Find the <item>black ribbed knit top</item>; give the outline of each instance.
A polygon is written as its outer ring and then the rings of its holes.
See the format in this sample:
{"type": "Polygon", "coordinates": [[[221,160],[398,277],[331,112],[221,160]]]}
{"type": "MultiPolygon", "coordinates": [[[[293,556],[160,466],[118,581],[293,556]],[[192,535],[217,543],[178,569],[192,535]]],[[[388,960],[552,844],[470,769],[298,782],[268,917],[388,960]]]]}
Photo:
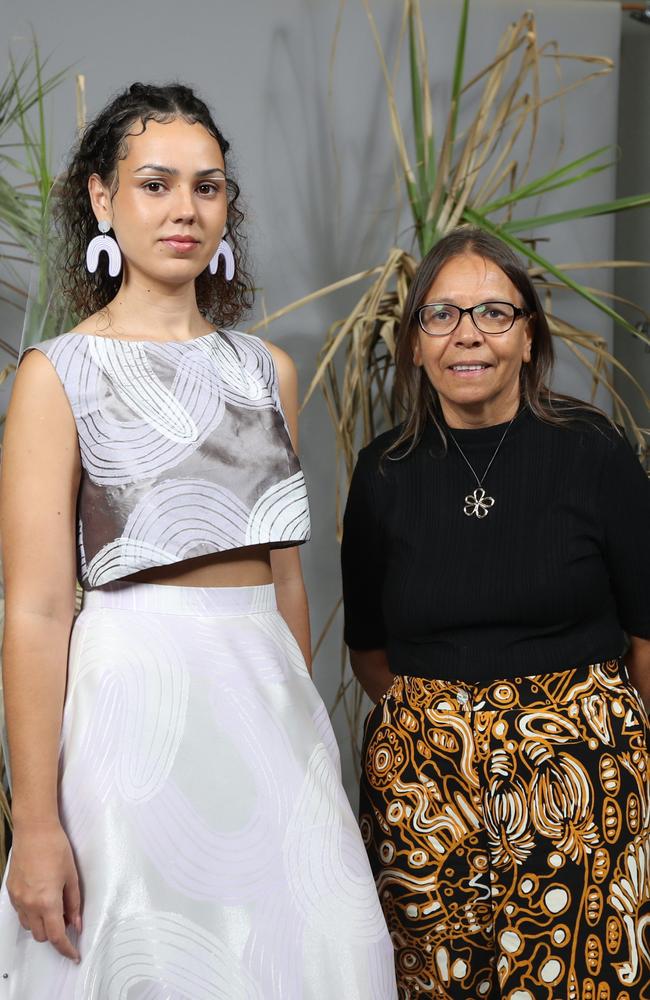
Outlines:
{"type": "MultiPolygon", "coordinates": [[[[510,429],[483,485],[496,502],[482,519],[464,514],[465,499],[478,485],[451,438],[445,454],[437,428],[428,426],[414,451],[396,461],[381,456],[398,435],[398,428],[382,435],[360,452],[345,511],[342,556],[346,643],[354,650],[385,649],[393,673],[471,681],[531,675],[576,667],[617,657],[625,650],[625,633],[650,639],[650,483],[627,441],[602,418],[585,412],[585,418],[560,427],[540,420],[524,407],[510,429]]],[[[456,439],[481,478],[506,425],[452,431],[456,439]]]]}

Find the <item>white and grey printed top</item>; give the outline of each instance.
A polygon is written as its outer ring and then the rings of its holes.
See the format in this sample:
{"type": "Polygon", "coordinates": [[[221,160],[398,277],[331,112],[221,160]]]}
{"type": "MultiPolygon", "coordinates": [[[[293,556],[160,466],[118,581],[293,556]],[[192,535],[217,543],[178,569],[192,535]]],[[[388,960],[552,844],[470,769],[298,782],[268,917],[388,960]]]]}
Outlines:
{"type": "Polygon", "coordinates": [[[310,536],[309,508],[303,474],[292,445],[280,403],[276,370],[270,352],[259,338],[242,333],[216,331],[187,342],[130,341],[71,332],[33,346],[52,362],[69,400],[76,423],[82,470],[78,501],[78,573],[84,589],[96,588],[139,571],[199,556],[259,544],[282,546],[305,542],[310,536]]]}

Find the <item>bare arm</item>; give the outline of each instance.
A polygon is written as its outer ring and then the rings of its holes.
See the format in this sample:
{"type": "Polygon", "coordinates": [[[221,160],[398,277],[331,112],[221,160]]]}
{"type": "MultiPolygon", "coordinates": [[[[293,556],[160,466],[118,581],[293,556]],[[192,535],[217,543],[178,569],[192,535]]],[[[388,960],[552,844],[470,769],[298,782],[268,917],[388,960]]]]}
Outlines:
{"type": "Polygon", "coordinates": [[[61,953],[75,959],[79,956],[65,934],[64,917],[80,928],[79,886],[70,847],[59,820],[57,796],[58,758],[68,647],[74,611],[75,577],[75,509],[79,478],[79,462],[75,424],[66,396],[49,361],[36,351],[26,356],[18,371],[7,417],[0,488],[0,510],[5,586],[5,621],[3,655],[4,694],[12,780],[14,842],[8,881],[9,894],[22,923],[40,941],[50,940],[61,953]]]}
{"type": "Polygon", "coordinates": [[[300,648],[309,671],[311,674],[311,641],[308,606],[300,562],[300,556],[296,546],[291,548],[271,550],[271,562],[278,609],[287,623],[300,648]]]}
{"type": "Polygon", "coordinates": [[[373,650],[350,650],[349,651],[352,669],[362,687],[370,699],[377,703],[393,682],[394,676],[390,670],[385,650],[381,649],[373,650]]]}
{"type": "MultiPolygon", "coordinates": [[[[271,564],[278,608],[293,634],[302,652],[308,668],[311,673],[311,642],[308,603],[302,573],[298,546],[271,550],[271,564]]],[[[290,357],[275,345],[266,344],[273,358],[278,376],[280,397],[294,449],[298,452],[298,389],[296,368],[290,357]]]]}
{"type": "Polygon", "coordinates": [[[646,708],[650,713],[650,640],[630,635],[630,646],[624,658],[632,681],[639,692],[646,708]]]}

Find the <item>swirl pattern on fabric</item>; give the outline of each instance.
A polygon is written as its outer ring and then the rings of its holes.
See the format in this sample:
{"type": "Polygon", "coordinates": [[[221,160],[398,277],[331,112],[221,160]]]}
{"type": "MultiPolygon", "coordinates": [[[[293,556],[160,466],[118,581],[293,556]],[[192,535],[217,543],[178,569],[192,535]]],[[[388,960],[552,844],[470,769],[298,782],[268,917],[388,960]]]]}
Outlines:
{"type": "Polygon", "coordinates": [[[4,886],[0,894],[0,1000],[344,1000],[396,1000],[394,954],[358,827],[341,785],[338,749],[327,713],[289,628],[277,609],[273,586],[202,589],[138,583],[120,583],[87,593],[72,635],[60,757],[61,818],[72,845],[83,889],[83,930],[77,938],[82,962],[77,966],[22,928],[4,886]]]}
{"type": "Polygon", "coordinates": [[[260,339],[237,332],[214,332],[184,343],[131,341],[72,333],[33,346],[52,362],[66,393],[76,422],[82,469],[78,509],[78,573],[85,590],[101,586],[147,568],[172,564],[181,560],[256,544],[287,545],[305,542],[310,536],[309,508],[303,474],[292,446],[280,399],[273,357],[260,339]]]}

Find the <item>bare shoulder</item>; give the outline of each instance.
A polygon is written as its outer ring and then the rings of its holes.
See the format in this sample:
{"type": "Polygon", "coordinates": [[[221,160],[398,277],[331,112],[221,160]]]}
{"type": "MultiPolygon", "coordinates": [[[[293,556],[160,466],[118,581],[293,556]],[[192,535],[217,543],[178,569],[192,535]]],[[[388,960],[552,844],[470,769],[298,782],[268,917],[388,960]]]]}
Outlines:
{"type": "Polygon", "coordinates": [[[7,426],[8,432],[15,423],[19,423],[23,433],[28,431],[29,426],[46,423],[50,433],[60,430],[65,434],[77,433],[70,404],[56,369],[48,357],[41,350],[30,350],[22,358],[16,373],[7,414],[7,426]]]}
{"type": "Polygon", "coordinates": [[[297,372],[295,364],[291,356],[281,348],[274,344],[268,341],[263,341],[264,345],[271,355],[275,364],[279,379],[293,380],[297,380],[297,372]]]}
{"type": "Polygon", "coordinates": [[[79,323],[73,328],[69,332],[73,334],[88,334],[97,335],[106,334],[107,329],[109,329],[109,324],[106,311],[102,309],[86,318],[79,323]]]}
{"type": "Polygon", "coordinates": [[[56,390],[63,391],[56,369],[43,350],[33,349],[26,352],[20,360],[15,377],[12,393],[12,402],[26,392],[53,392],[56,396],[56,390]]]}

